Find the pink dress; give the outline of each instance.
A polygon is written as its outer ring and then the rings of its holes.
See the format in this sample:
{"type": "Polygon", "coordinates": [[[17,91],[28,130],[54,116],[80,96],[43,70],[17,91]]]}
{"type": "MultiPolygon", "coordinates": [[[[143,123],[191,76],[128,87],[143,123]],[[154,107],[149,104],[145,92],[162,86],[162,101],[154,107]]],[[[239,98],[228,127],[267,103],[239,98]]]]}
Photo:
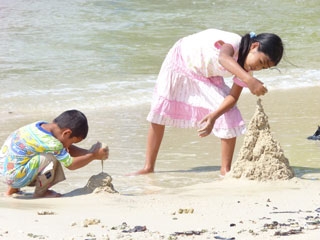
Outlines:
{"type": "MultiPolygon", "coordinates": [[[[181,39],[171,48],[164,61],[161,68],[154,91],[151,109],[148,115],[147,120],[153,123],[183,128],[194,127],[200,127],[200,121],[208,114],[218,108],[230,91],[230,87],[225,84],[223,77],[229,77],[233,75],[224,69],[219,63],[218,59],[220,48],[223,43],[230,43],[234,48],[234,59],[237,59],[241,37],[236,34],[214,29],[209,29],[181,39]]],[[[212,133],[220,138],[231,138],[243,134],[245,130],[245,124],[238,108],[235,106],[217,119],[214,126],[212,133]]],[[[234,78],[235,83],[243,87],[246,85],[238,79],[234,78]]]]}

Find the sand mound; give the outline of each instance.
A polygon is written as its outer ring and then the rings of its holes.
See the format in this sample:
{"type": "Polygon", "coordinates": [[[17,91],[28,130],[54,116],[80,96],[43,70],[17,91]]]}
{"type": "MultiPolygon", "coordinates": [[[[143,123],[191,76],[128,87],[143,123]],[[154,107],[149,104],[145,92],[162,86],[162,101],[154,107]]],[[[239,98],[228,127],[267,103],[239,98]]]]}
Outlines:
{"type": "Polygon", "coordinates": [[[271,133],[267,115],[265,114],[261,103],[261,99],[258,99],[256,111],[249,124],[245,138],[237,159],[233,165],[229,175],[235,178],[246,178],[252,180],[258,180],[262,181],[271,180],[286,180],[294,177],[294,173],[292,169],[289,165],[289,161],[284,155],[284,153],[280,145],[273,137],[271,133]]]}
{"type": "Polygon", "coordinates": [[[101,172],[101,173],[91,176],[87,183],[85,187],[76,189],[68,193],[64,194],[66,196],[74,196],[79,195],[100,193],[104,192],[111,193],[118,193],[114,188],[113,184],[112,183],[112,179],[110,175],[104,172],[101,172]]]}
{"type": "Polygon", "coordinates": [[[97,175],[94,175],[90,177],[87,184],[84,188],[85,191],[88,192],[96,193],[105,192],[114,193],[118,192],[114,189],[112,182],[111,184],[112,180],[111,176],[104,172],[102,172],[97,175]]]}

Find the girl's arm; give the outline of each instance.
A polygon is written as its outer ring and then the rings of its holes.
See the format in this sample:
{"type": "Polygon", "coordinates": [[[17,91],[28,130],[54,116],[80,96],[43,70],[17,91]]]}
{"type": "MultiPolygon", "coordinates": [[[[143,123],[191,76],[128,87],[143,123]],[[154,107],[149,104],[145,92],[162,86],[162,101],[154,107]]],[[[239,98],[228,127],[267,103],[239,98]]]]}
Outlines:
{"type": "Polygon", "coordinates": [[[221,47],[219,57],[219,62],[225,69],[233,74],[247,84],[248,88],[250,89],[251,93],[258,96],[263,95],[267,92],[267,89],[264,87],[262,82],[252,76],[247,72],[233,59],[234,50],[231,44],[223,44],[221,47]]]}
{"type": "Polygon", "coordinates": [[[235,105],[238,100],[243,88],[234,83],[229,94],[225,98],[217,110],[209,114],[201,120],[200,124],[205,123],[206,123],[205,126],[198,130],[198,134],[200,137],[204,137],[210,134],[213,128],[215,122],[217,118],[218,118],[223,114],[229,110],[235,105]]]}

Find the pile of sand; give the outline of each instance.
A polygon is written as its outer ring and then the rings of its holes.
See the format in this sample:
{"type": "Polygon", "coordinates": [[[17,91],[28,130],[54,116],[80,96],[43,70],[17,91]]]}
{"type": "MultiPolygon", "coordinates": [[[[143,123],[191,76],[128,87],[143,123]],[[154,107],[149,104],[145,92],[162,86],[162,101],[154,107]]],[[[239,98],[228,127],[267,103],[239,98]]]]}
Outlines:
{"type": "Polygon", "coordinates": [[[106,173],[102,172],[97,175],[95,175],[91,176],[87,183],[88,184],[84,187],[84,191],[88,193],[98,193],[102,192],[117,193],[117,192],[114,188],[113,184],[112,183],[111,184],[112,180],[111,176],[106,173]]]}
{"type": "Polygon", "coordinates": [[[71,196],[89,194],[93,193],[93,194],[105,192],[110,193],[119,193],[115,189],[112,183],[112,177],[108,174],[104,172],[99,173],[99,174],[91,176],[87,183],[84,187],[76,189],[66,194],[63,195],[67,196],[71,196]]]}
{"type": "Polygon", "coordinates": [[[294,173],[292,169],[289,165],[289,161],[284,155],[284,153],[280,145],[271,134],[270,128],[267,115],[265,114],[261,103],[261,99],[258,99],[256,111],[249,124],[245,138],[237,159],[233,165],[229,175],[235,178],[244,178],[252,180],[259,180],[263,181],[270,180],[286,180],[294,177],[294,173]]]}

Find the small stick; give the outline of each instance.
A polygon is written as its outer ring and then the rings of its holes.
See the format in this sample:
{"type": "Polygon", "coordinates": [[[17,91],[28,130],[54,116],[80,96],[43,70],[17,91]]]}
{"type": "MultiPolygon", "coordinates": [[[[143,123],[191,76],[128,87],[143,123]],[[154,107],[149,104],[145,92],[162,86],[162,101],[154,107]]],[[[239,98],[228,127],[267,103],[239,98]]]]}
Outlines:
{"type": "Polygon", "coordinates": [[[104,172],[103,169],[103,164],[104,160],[101,160],[102,174],[104,172]]]}

